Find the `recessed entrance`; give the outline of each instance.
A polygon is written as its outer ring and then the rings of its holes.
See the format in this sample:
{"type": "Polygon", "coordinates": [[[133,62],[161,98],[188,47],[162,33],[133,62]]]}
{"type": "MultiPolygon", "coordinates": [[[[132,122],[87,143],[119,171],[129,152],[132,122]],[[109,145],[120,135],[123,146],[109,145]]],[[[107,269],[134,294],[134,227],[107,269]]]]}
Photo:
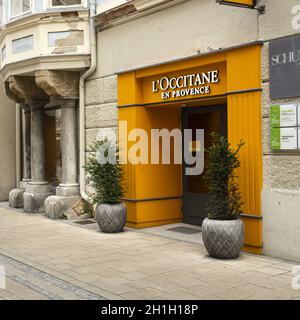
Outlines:
{"type": "MultiPolygon", "coordinates": [[[[204,175],[208,162],[205,151],[204,154],[204,172],[199,175],[186,175],[186,168],[192,167],[184,162],[183,165],[183,219],[185,223],[201,226],[203,221],[208,215],[207,208],[209,197],[209,191],[204,182],[204,175]]],[[[182,129],[191,129],[193,132],[193,141],[189,144],[192,146],[196,146],[196,129],[204,129],[204,147],[207,148],[211,147],[212,139],[210,135],[212,132],[219,133],[224,136],[227,136],[227,109],[226,105],[221,105],[217,106],[212,106],[196,108],[186,109],[182,111],[182,129]]],[[[194,157],[197,150],[196,151],[193,147],[191,151],[194,157]]]]}

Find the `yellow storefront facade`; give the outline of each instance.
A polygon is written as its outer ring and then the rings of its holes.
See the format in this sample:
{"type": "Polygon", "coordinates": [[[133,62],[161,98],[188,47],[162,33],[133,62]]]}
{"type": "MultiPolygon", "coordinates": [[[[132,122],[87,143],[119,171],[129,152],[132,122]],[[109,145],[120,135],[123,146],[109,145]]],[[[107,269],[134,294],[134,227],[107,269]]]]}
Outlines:
{"type": "MultiPolygon", "coordinates": [[[[199,110],[198,116],[201,123],[201,113],[204,109],[208,112],[222,107],[226,114],[224,118],[228,139],[234,147],[241,139],[245,141],[245,145],[240,154],[241,166],[238,172],[239,183],[244,202],[242,218],[244,222],[246,234],[244,251],[260,254],[262,250],[262,229],[261,206],[262,174],[262,137],[261,128],[262,124],[261,107],[261,42],[254,42],[249,44],[169,62],[134,70],[125,71],[118,74],[118,105],[119,123],[126,121],[128,133],[133,129],[140,128],[149,133],[151,129],[166,129],[171,130],[182,127],[182,114],[188,110],[199,110]]],[[[136,228],[142,228],[184,221],[184,209],[183,200],[184,186],[182,164],[133,164],[129,163],[124,166],[126,192],[125,199],[128,209],[128,226],[136,228]]],[[[129,151],[136,141],[123,141],[124,131],[120,135],[120,145],[124,147],[129,151]]]]}

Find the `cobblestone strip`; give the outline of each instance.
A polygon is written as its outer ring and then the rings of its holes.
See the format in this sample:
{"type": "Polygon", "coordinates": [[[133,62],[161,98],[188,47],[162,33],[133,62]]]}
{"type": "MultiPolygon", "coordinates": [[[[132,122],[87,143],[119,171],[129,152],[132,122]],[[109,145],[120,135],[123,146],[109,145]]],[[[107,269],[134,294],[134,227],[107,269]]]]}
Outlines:
{"type": "MultiPolygon", "coordinates": [[[[27,273],[32,275],[49,283],[54,286],[77,295],[80,298],[86,300],[106,300],[105,298],[92,292],[79,287],[50,274],[33,267],[2,254],[0,254],[0,262],[5,263],[11,265],[20,270],[27,273]]],[[[45,289],[38,286],[32,283],[21,276],[10,276],[9,278],[14,281],[15,281],[40,294],[43,295],[49,299],[56,300],[62,300],[63,298],[57,295],[53,294],[45,289]]]]}

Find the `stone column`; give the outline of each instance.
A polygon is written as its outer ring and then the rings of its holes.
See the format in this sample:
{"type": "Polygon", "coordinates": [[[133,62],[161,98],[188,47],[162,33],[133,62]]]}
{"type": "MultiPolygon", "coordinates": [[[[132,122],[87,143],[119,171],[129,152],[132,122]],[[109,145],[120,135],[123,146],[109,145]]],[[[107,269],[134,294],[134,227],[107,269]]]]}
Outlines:
{"type": "Polygon", "coordinates": [[[76,110],[79,94],[79,72],[63,71],[43,70],[35,72],[36,80],[36,84],[47,93],[48,96],[54,97],[60,99],[62,103],[61,141],[62,153],[62,161],[63,179],[62,183],[56,190],[56,195],[48,198],[45,202],[45,211],[47,216],[54,219],[62,218],[68,211],[80,198],[80,190],[78,182],[78,167],[77,155],[78,151],[77,144],[77,127],[76,110]]]}
{"type": "Polygon", "coordinates": [[[28,105],[24,104],[23,106],[22,123],[23,124],[22,129],[23,155],[23,177],[22,181],[23,183],[27,183],[31,181],[31,115],[30,108],[28,105]]]}
{"type": "Polygon", "coordinates": [[[24,196],[26,186],[31,180],[31,160],[30,155],[31,153],[30,148],[31,144],[30,140],[31,126],[31,121],[30,116],[31,118],[30,110],[29,106],[24,103],[19,105],[22,109],[22,133],[23,155],[23,164],[22,181],[20,181],[20,187],[16,189],[11,190],[9,197],[9,206],[13,208],[23,208],[24,204],[23,198],[24,196]]]}
{"type": "Polygon", "coordinates": [[[34,213],[43,211],[45,201],[48,197],[52,195],[51,188],[50,184],[46,181],[45,174],[45,151],[44,128],[44,121],[43,116],[45,101],[35,101],[30,103],[31,115],[31,181],[26,186],[26,191],[24,195],[24,211],[34,213]]]}
{"type": "Polygon", "coordinates": [[[78,159],[77,136],[77,119],[76,115],[77,99],[65,99],[62,108],[61,133],[62,162],[63,176],[62,184],[57,188],[56,194],[59,196],[75,196],[79,195],[78,172],[78,159]]]}
{"type": "Polygon", "coordinates": [[[24,166],[23,175],[24,180],[21,184],[25,189],[15,189],[11,191],[10,200],[10,205],[15,206],[24,206],[24,210],[31,213],[42,211],[45,199],[51,194],[51,188],[44,180],[44,158],[43,123],[42,112],[41,108],[49,101],[49,98],[43,90],[36,85],[35,77],[29,76],[10,76],[8,80],[5,83],[5,87],[6,93],[9,98],[17,103],[22,105],[25,112],[24,117],[24,134],[23,138],[25,149],[24,166]],[[30,171],[32,171],[34,183],[28,181],[30,178],[30,171]],[[32,110],[31,119],[29,119],[30,115],[30,110],[32,110]],[[31,155],[31,165],[28,160],[31,155]],[[14,198],[16,195],[20,195],[18,199],[14,198]],[[29,133],[30,132],[31,138],[29,142],[29,133]],[[35,135],[38,139],[32,139],[35,135]],[[36,106],[38,111],[35,114],[36,106]],[[30,122],[32,127],[30,131],[30,122]],[[28,105],[31,106],[29,111],[28,105]],[[32,147],[28,147],[30,143],[32,147]],[[17,194],[13,192],[17,190],[17,194]]]}
{"type": "Polygon", "coordinates": [[[44,123],[43,118],[44,102],[37,102],[35,103],[31,103],[30,107],[31,109],[31,163],[32,183],[37,184],[48,184],[45,180],[45,152],[44,129],[44,123]]]}

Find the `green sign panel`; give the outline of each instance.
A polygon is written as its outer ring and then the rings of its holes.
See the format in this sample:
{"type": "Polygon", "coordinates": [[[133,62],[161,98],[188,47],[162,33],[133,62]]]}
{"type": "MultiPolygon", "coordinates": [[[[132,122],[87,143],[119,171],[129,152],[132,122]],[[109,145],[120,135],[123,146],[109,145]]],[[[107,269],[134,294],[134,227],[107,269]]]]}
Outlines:
{"type": "Polygon", "coordinates": [[[271,128],[271,148],[274,150],[280,150],[281,148],[281,141],[280,128],[271,128]]]}
{"type": "Polygon", "coordinates": [[[300,125],[300,121],[299,114],[300,110],[299,105],[293,104],[284,104],[280,105],[272,105],[270,109],[270,124],[271,122],[270,134],[271,150],[297,150],[300,146],[298,142],[299,138],[298,129],[300,125]]]}
{"type": "Polygon", "coordinates": [[[271,126],[274,127],[280,127],[280,105],[274,105],[272,106],[271,107],[271,111],[270,109],[271,113],[270,117],[271,119],[271,126]]]}
{"type": "Polygon", "coordinates": [[[297,126],[297,106],[294,104],[288,104],[284,105],[275,105],[271,106],[270,114],[271,122],[271,127],[293,127],[297,126]]]}

